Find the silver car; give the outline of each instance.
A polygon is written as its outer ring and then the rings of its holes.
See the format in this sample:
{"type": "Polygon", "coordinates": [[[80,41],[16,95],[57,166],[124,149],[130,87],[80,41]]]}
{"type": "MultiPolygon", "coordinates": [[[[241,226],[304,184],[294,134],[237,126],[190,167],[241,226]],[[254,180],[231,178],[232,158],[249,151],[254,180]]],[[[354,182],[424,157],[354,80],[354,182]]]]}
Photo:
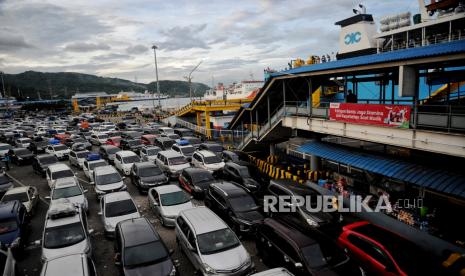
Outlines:
{"type": "Polygon", "coordinates": [[[254,265],[249,254],[234,233],[225,222],[209,209],[205,207],[199,207],[186,210],[180,212],[176,220],[175,233],[179,245],[193,265],[195,269],[203,275],[244,275],[249,274],[254,271],[254,265]]]}
{"type": "Polygon", "coordinates": [[[77,180],[73,176],[68,178],[63,178],[56,181],[54,186],[51,191],[50,196],[46,197],[46,199],[50,199],[52,205],[60,199],[65,198],[74,204],[81,206],[82,209],[87,212],[88,210],[88,202],[84,194],[88,191],[84,190],[77,180]]]}
{"type": "Polygon", "coordinates": [[[86,150],[82,150],[84,151],[71,151],[69,154],[69,162],[71,166],[74,166],[80,169],[84,168],[83,167],[83,164],[90,152],[86,150]]]}
{"type": "Polygon", "coordinates": [[[171,184],[169,185],[164,185],[152,188],[148,192],[148,197],[149,205],[153,210],[156,215],[160,218],[160,221],[163,226],[168,226],[175,227],[175,221],[179,213],[184,210],[193,208],[193,205],[191,201],[191,197],[176,185],[171,184]]]}
{"type": "Polygon", "coordinates": [[[100,206],[101,210],[98,214],[101,216],[104,227],[104,232],[107,237],[113,237],[115,232],[115,228],[118,222],[123,221],[128,219],[137,218],[141,217],[141,216],[134,202],[129,193],[125,191],[121,191],[107,194],[102,197],[100,201],[100,206]]]}
{"type": "Polygon", "coordinates": [[[96,271],[94,263],[91,258],[83,254],[75,254],[73,255],[68,255],[55,258],[47,261],[43,264],[40,276],[60,276],[64,275],[85,276],[89,276],[96,275],[96,271]]]}
{"type": "Polygon", "coordinates": [[[93,175],[93,171],[96,167],[107,166],[108,164],[106,160],[98,160],[90,161],[86,160],[83,164],[83,171],[86,176],[89,180],[89,182],[94,182],[93,175]]]}

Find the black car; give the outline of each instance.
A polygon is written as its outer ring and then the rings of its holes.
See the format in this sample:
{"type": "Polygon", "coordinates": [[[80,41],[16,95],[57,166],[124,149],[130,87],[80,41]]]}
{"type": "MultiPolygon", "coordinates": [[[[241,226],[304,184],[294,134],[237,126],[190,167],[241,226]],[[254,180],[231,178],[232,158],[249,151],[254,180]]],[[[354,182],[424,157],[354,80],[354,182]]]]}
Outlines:
{"type": "Polygon", "coordinates": [[[25,148],[16,148],[9,150],[8,155],[12,163],[14,163],[19,166],[19,165],[30,164],[33,158],[33,153],[29,150],[25,148]]]}
{"type": "Polygon", "coordinates": [[[120,148],[123,150],[130,150],[135,152],[138,153],[143,146],[144,146],[141,141],[140,139],[122,139],[120,142],[120,148]]]}
{"type": "Polygon", "coordinates": [[[111,145],[101,145],[99,148],[99,155],[100,155],[102,159],[107,160],[110,164],[113,163],[114,163],[115,154],[120,151],[121,151],[121,149],[115,146],[111,145]]]}
{"type": "Polygon", "coordinates": [[[224,162],[233,162],[238,161],[240,160],[238,155],[235,152],[227,150],[224,150],[222,153],[222,158],[224,162]]]}
{"type": "Polygon", "coordinates": [[[152,162],[142,162],[140,163],[135,163],[132,168],[130,175],[133,186],[134,184],[138,188],[140,192],[147,192],[147,190],[155,186],[161,185],[169,183],[169,178],[152,162]]]}
{"type": "Polygon", "coordinates": [[[223,150],[224,150],[223,146],[217,143],[209,142],[205,142],[200,144],[198,149],[201,150],[208,150],[214,152],[217,156],[221,158],[223,150]]]}
{"type": "Polygon", "coordinates": [[[179,275],[170,256],[174,251],[169,251],[161,238],[149,221],[145,218],[137,218],[135,219],[129,219],[118,223],[115,229],[115,265],[119,266],[123,275],[156,276],[164,276],[179,275]]]}
{"type": "Polygon", "coordinates": [[[154,144],[154,145],[159,147],[163,149],[163,150],[167,150],[171,149],[172,145],[176,143],[175,142],[174,140],[167,137],[159,137],[155,139],[154,144]]]}
{"type": "Polygon", "coordinates": [[[47,139],[43,139],[42,137],[37,137],[31,142],[28,148],[29,150],[35,154],[37,154],[44,153],[46,148],[47,147],[49,143],[48,143],[47,139]]]}
{"type": "Polygon", "coordinates": [[[142,132],[130,130],[131,131],[124,131],[121,133],[121,137],[125,139],[131,139],[140,140],[143,134],[142,132]]]}
{"type": "Polygon", "coordinates": [[[66,138],[64,143],[67,147],[72,148],[73,146],[74,145],[78,143],[81,144],[80,147],[90,151],[92,149],[92,145],[85,139],[81,137],[76,137],[74,138],[66,138]]]}
{"type": "Polygon", "coordinates": [[[184,189],[195,197],[200,198],[204,197],[205,193],[208,189],[209,185],[215,181],[215,179],[212,174],[212,173],[205,169],[192,167],[191,168],[187,168],[182,171],[179,177],[179,185],[184,189]]]}
{"type": "Polygon", "coordinates": [[[249,192],[256,192],[260,190],[260,184],[254,179],[252,177],[249,171],[248,167],[239,165],[239,164],[231,162],[227,162],[223,169],[223,178],[227,180],[233,181],[239,184],[249,192]]]}
{"type": "Polygon", "coordinates": [[[178,135],[182,138],[186,137],[190,137],[194,136],[194,132],[192,130],[185,128],[176,128],[175,130],[174,128],[174,133],[178,135]]]}
{"type": "Polygon", "coordinates": [[[257,228],[256,239],[255,238],[258,254],[263,260],[265,264],[271,267],[285,267],[295,275],[364,275],[359,267],[330,239],[316,232],[302,232],[278,221],[268,218],[263,221],[257,228]]]}
{"type": "Polygon", "coordinates": [[[262,222],[265,217],[259,212],[260,208],[256,203],[253,197],[249,194],[242,187],[230,182],[223,181],[221,182],[211,183],[205,196],[205,205],[211,209],[228,223],[235,232],[239,235],[254,232],[256,225],[262,222]]]}
{"type": "Polygon", "coordinates": [[[42,176],[43,177],[45,177],[47,168],[51,165],[58,163],[59,161],[55,155],[49,154],[41,154],[35,156],[32,161],[32,167],[34,172],[42,176]]]}

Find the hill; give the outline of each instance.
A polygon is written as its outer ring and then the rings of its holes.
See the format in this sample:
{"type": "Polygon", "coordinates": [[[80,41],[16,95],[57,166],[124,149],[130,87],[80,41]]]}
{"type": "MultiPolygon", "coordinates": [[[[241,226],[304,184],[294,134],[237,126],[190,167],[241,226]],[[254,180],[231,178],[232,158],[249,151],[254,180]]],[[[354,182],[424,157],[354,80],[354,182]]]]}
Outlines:
{"type": "MultiPolygon", "coordinates": [[[[100,77],[95,75],[67,72],[49,73],[30,71],[17,74],[4,74],[5,89],[8,94],[19,99],[24,99],[28,97],[32,99],[39,98],[39,94],[42,99],[59,98],[69,98],[77,92],[92,92],[103,91],[111,94],[115,94],[122,91],[134,91],[138,92],[151,91],[156,91],[156,82],[152,82],[148,84],[134,82],[127,80],[116,78],[100,77]]],[[[188,96],[189,92],[189,87],[187,81],[182,81],[160,80],[160,92],[172,96],[188,96]]],[[[192,83],[192,89],[196,95],[202,95],[210,87],[201,83],[192,83]]]]}

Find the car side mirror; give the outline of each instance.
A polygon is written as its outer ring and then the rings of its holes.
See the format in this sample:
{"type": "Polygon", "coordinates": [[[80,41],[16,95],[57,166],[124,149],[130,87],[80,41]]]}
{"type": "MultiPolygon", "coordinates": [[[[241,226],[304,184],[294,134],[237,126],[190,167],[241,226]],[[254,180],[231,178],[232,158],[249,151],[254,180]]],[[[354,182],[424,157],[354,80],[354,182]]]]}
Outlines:
{"type": "Polygon", "coordinates": [[[89,229],[88,232],[89,235],[93,234],[95,231],[94,229],[89,229]]]}
{"type": "Polygon", "coordinates": [[[88,183],[91,185],[95,185],[95,182],[92,181],[88,183]]]}
{"type": "Polygon", "coordinates": [[[83,193],[87,193],[88,191],[89,190],[84,190],[83,193]]]}
{"type": "Polygon", "coordinates": [[[34,245],[39,246],[41,245],[41,240],[35,240],[34,243],[34,245]]]}
{"type": "Polygon", "coordinates": [[[99,216],[103,215],[103,213],[101,211],[97,213],[99,216]]]}
{"type": "Polygon", "coordinates": [[[158,202],[154,201],[153,205],[155,206],[159,206],[158,202]]]}

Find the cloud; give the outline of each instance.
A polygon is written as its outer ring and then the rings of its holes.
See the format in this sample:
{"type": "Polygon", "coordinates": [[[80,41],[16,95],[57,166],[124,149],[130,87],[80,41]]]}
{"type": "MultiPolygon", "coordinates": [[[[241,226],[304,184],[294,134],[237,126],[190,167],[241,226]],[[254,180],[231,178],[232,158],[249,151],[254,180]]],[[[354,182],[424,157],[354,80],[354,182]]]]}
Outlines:
{"type": "Polygon", "coordinates": [[[106,44],[102,43],[90,43],[80,42],[77,42],[66,45],[64,49],[68,51],[77,52],[89,52],[101,50],[109,50],[110,48],[111,47],[106,44]]]}
{"type": "Polygon", "coordinates": [[[160,49],[169,51],[191,49],[195,48],[206,49],[210,48],[203,38],[201,38],[201,34],[207,26],[207,24],[200,24],[198,25],[191,25],[182,27],[178,26],[171,28],[163,32],[166,38],[160,45],[160,49]]]}
{"type": "Polygon", "coordinates": [[[142,54],[147,52],[148,51],[148,47],[140,44],[138,45],[134,45],[126,48],[126,52],[129,54],[142,54]]]}
{"type": "Polygon", "coordinates": [[[109,54],[94,56],[92,59],[92,61],[97,63],[101,62],[116,61],[121,61],[130,60],[134,58],[131,55],[115,53],[111,53],[109,54]]]}
{"type": "Polygon", "coordinates": [[[32,48],[32,46],[26,42],[23,36],[16,34],[11,33],[0,29],[0,50],[9,51],[13,50],[17,50],[27,48],[32,48]]]}

